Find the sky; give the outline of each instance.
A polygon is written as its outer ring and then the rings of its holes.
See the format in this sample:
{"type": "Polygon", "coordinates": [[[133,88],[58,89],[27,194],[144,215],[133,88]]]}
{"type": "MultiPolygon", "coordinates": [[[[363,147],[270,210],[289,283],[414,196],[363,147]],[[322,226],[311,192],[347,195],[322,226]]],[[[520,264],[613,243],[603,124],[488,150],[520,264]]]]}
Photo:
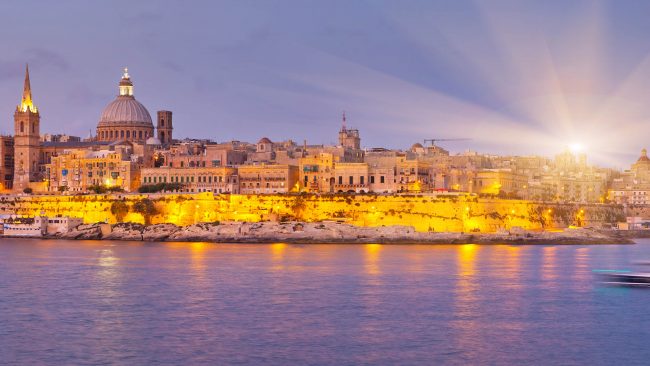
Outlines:
{"type": "Polygon", "coordinates": [[[0,134],[13,132],[13,113],[21,95],[25,63],[29,63],[34,101],[41,113],[41,133],[65,133],[84,137],[94,130],[104,107],[115,98],[123,67],[128,66],[136,97],[152,114],[161,109],[174,111],[174,137],[210,138],[217,141],[237,140],[255,142],[265,136],[275,141],[288,139],[313,144],[336,142],[343,110],[347,113],[348,126],[360,129],[363,147],[407,148],[426,139],[462,138],[466,140],[438,142],[453,153],[469,149],[483,153],[553,156],[571,144],[581,144],[592,162],[622,169],[634,161],[642,148],[649,147],[650,107],[650,1],[524,1],[480,0],[470,1],[382,1],[378,0],[278,1],[27,1],[0,2],[0,117],[0,134]]]}

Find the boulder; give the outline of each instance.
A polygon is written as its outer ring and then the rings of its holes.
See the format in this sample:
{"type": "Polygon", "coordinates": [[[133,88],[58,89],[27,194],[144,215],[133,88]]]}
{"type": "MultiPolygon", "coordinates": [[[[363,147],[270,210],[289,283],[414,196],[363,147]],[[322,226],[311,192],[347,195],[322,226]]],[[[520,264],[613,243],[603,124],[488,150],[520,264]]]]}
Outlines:
{"type": "Polygon", "coordinates": [[[92,240],[102,239],[102,235],[101,228],[99,224],[83,224],[76,227],[65,233],[60,234],[59,238],[66,239],[92,240]]]}

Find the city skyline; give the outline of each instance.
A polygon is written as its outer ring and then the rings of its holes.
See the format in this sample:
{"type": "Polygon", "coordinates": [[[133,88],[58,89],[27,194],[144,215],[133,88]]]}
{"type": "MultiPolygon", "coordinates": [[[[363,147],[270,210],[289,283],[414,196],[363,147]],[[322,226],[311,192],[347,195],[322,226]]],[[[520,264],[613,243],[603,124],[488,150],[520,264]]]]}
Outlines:
{"type": "MultiPolygon", "coordinates": [[[[254,142],[261,137],[331,144],[340,125],[340,112],[347,111],[350,125],[360,129],[364,147],[406,148],[425,138],[471,138],[443,145],[454,153],[469,149],[483,153],[554,155],[571,143],[586,145],[590,160],[606,166],[626,167],[646,144],[641,131],[650,113],[643,103],[649,71],[645,55],[650,46],[644,38],[640,14],[649,6],[637,2],[615,7],[605,3],[579,2],[568,4],[561,14],[556,9],[564,3],[506,3],[488,8],[484,3],[430,4],[426,15],[418,15],[413,6],[395,6],[389,3],[340,3],[330,6],[278,3],[241,5],[223,2],[206,4],[206,14],[190,13],[180,3],[169,2],[167,9],[151,8],[149,3],[86,6],[84,18],[75,20],[76,27],[56,27],[72,19],[77,2],[41,5],[29,14],[34,18],[28,24],[4,15],[5,21],[24,36],[19,39],[6,38],[0,64],[1,96],[0,110],[8,121],[19,99],[25,62],[31,65],[34,99],[42,112],[42,133],[68,133],[84,137],[95,127],[103,107],[115,96],[115,82],[124,66],[131,67],[137,98],[151,110],[169,109],[175,112],[176,137],[197,137],[198,126],[211,125],[205,136],[219,141],[234,139],[254,142]],[[624,18],[627,32],[619,33],[616,26],[624,18]],[[200,60],[185,55],[206,54],[200,60]],[[118,50],[107,45],[120,44],[118,50]]],[[[16,14],[19,4],[3,4],[3,14],[16,14]]],[[[0,132],[11,133],[11,123],[3,123],[0,132]]]]}

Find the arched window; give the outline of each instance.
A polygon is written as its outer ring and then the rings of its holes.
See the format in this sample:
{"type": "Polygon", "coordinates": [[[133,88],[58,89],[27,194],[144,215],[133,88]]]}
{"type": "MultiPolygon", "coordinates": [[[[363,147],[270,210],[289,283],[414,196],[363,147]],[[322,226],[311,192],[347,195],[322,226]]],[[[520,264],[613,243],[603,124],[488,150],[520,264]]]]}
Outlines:
{"type": "Polygon", "coordinates": [[[165,142],[165,134],[162,130],[160,133],[160,138],[161,142],[165,142]]]}
{"type": "Polygon", "coordinates": [[[122,130],[120,132],[120,137],[123,138],[124,138],[125,132],[126,131],[122,130]]]}
{"type": "Polygon", "coordinates": [[[142,139],[143,138],[143,134],[142,131],[139,131],[138,136],[139,134],[139,139],[142,139]]]}
{"type": "Polygon", "coordinates": [[[165,121],[164,123],[164,119],[161,119],[160,122],[160,126],[163,127],[164,127],[165,121]]]}
{"type": "Polygon", "coordinates": [[[126,131],[126,138],[130,138],[130,131],[126,131]]]}
{"type": "Polygon", "coordinates": [[[113,132],[111,129],[110,134],[110,138],[113,138],[114,137],[113,132]]]}
{"type": "Polygon", "coordinates": [[[35,133],[35,122],[33,122],[32,125],[32,133],[35,133]]]}
{"type": "Polygon", "coordinates": [[[20,132],[23,133],[24,131],[24,122],[21,121],[20,124],[20,132]]]}

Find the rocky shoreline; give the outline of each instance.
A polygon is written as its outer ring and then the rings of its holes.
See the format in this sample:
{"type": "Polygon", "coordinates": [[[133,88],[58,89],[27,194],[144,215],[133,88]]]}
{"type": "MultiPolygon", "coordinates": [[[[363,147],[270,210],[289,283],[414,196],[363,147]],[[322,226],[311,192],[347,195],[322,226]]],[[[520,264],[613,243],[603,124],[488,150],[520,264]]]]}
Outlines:
{"type": "Polygon", "coordinates": [[[468,243],[479,244],[630,244],[635,242],[631,238],[620,235],[613,231],[600,231],[588,229],[569,229],[562,231],[528,231],[522,230],[502,231],[495,233],[418,232],[409,226],[362,227],[336,222],[318,222],[314,223],[298,222],[259,222],[255,223],[241,222],[227,222],[225,223],[203,223],[182,227],[171,224],[144,225],[132,223],[123,223],[112,225],[109,233],[106,224],[92,224],[82,225],[65,233],[48,236],[46,238],[90,240],[147,241],[162,241],[191,242],[196,241],[222,243],[352,243],[365,244],[370,243],[393,244],[464,244],[468,243]]]}

